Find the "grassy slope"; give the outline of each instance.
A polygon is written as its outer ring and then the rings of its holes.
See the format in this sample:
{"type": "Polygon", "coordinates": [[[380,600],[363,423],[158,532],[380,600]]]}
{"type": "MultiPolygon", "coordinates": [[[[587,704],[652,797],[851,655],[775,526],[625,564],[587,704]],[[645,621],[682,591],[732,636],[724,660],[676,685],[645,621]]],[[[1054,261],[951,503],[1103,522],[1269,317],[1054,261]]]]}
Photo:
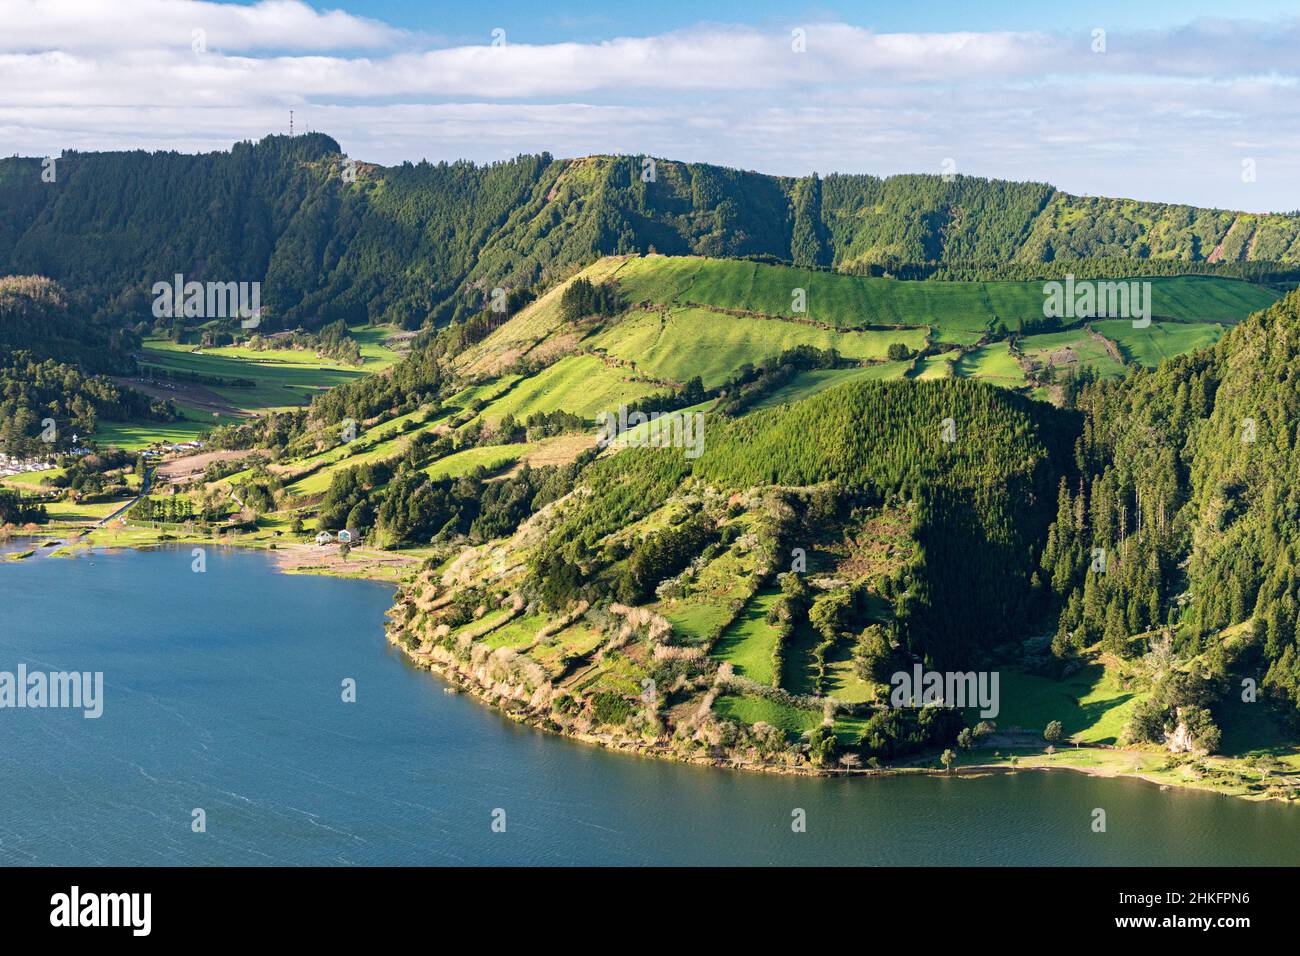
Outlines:
{"type": "Polygon", "coordinates": [[[628,402],[663,389],[652,382],[636,381],[628,370],[611,367],[592,355],[572,355],[563,359],[534,376],[523,381],[484,410],[483,418],[496,422],[510,414],[522,421],[535,412],[563,410],[594,420],[598,412],[615,409],[621,402],[628,402]]]}
{"type": "Polygon", "coordinates": [[[762,684],[771,685],[773,677],[773,665],[772,654],[777,641],[778,631],[767,619],[767,614],[780,596],[779,589],[769,588],[756,595],[746,606],[739,617],[724,632],[711,651],[712,657],[732,663],[736,673],[762,684]]]}
{"type": "Polygon", "coordinates": [[[590,340],[589,345],[636,364],[644,374],[681,383],[699,374],[708,388],[720,385],[742,365],[800,346],[836,350],[847,359],[884,360],[889,344],[899,342],[914,350],[924,347],[926,330],[921,328],[895,331],[837,332],[798,323],[732,316],[707,310],[686,308],[667,313],[632,311],[626,318],[590,340]]]}
{"type": "Polygon", "coordinates": [[[1153,322],[1147,328],[1134,328],[1132,322],[1120,320],[1103,320],[1091,323],[1098,332],[1117,343],[1126,360],[1152,368],[1165,358],[1215,344],[1224,332],[1224,328],[1216,324],[1201,323],[1193,324],[1153,322]]]}
{"type": "MultiPolygon", "coordinates": [[[[692,258],[647,257],[627,261],[616,275],[630,302],[693,303],[795,317],[792,290],[799,288],[806,291],[806,318],[838,326],[887,325],[930,325],[947,330],[982,331],[999,319],[1014,327],[1018,319],[1041,319],[1044,299],[1043,282],[912,282],[851,276],[743,261],[692,258]]],[[[1244,282],[1207,277],[1151,278],[1154,315],[1189,321],[1234,322],[1278,299],[1277,292],[1244,282]]]]}
{"type": "MultiPolygon", "coordinates": [[[[559,314],[560,285],[549,291],[456,361],[461,372],[491,375],[521,356],[555,362],[484,411],[485,420],[561,409],[589,416],[657,390],[655,382],[681,383],[698,374],[709,387],[720,384],[742,364],[760,362],[797,345],[836,349],[848,359],[871,363],[867,368],[806,372],[761,402],[762,406],[798,400],[843,381],[902,377],[905,365],[883,362],[889,344],[896,341],[916,350],[932,342],[971,347],[997,319],[1014,328],[1017,319],[1042,317],[1042,282],[912,282],[856,277],[734,260],[649,256],[604,258],[579,273],[594,282],[616,279],[630,309],[625,315],[601,325],[566,326],[559,314]],[[807,293],[807,312],[795,314],[790,292],[799,287],[807,293]],[[788,320],[729,314],[719,309],[755,312],[788,320]],[[896,326],[889,329],[855,330],[864,325],[896,326]]],[[[1277,298],[1274,291],[1234,280],[1187,277],[1152,279],[1155,312],[1180,318],[1189,324],[1156,323],[1145,335],[1104,326],[1128,360],[1148,364],[1153,356],[1213,342],[1221,332],[1217,324],[1190,324],[1200,320],[1230,323],[1277,298]]],[[[1005,387],[1023,387],[1026,375],[1004,344],[993,343],[966,354],[956,349],[924,357],[911,372],[912,378],[977,377],[1005,387]]],[[[1057,352],[1057,364],[1080,362],[1108,375],[1122,374],[1123,366],[1081,328],[1023,339],[1026,357],[1042,367],[1057,352]]]]}

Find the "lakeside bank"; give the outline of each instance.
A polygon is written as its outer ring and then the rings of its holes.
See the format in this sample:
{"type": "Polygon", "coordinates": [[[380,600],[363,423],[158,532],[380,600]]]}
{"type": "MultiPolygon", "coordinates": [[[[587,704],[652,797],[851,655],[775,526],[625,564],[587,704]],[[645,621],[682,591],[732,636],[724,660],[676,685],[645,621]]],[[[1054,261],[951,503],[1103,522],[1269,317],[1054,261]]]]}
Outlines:
{"type": "MultiPolygon", "coordinates": [[[[1015,746],[958,751],[951,770],[936,766],[938,754],[928,754],[884,768],[816,767],[804,762],[755,757],[744,752],[691,752],[662,739],[652,740],[606,732],[590,733],[557,720],[537,696],[492,680],[472,660],[460,661],[442,648],[411,648],[390,622],[387,640],[415,666],[434,672],[449,684],[522,724],[607,749],[688,764],[761,773],[825,777],[933,776],[958,778],[1026,770],[1067,770],[1099,777],[1130,778],[1165,787],[1212,792],[1244,799],[1299,803],[1295,774],[1278,774],[1273,785],[1262,787],[1267,777],[1242,758],[1212,757],[1197,761],[1174,759],[1156,748],[1064,747],[1049,753],[1047,746],[1015,746]]],[[[321,546],[266,534],[229,536],[175,535],[129,525],[95,529],[57,545],[23,549],[3,555],[10,560],[69,556],[84,549],[103,551],[165,548],[226,547],[265,552],[280,573],[369,580],[397,586],[411,583],[428,554],[394,553],[359,547],[343,558],[335,546],[321,546]]]]}

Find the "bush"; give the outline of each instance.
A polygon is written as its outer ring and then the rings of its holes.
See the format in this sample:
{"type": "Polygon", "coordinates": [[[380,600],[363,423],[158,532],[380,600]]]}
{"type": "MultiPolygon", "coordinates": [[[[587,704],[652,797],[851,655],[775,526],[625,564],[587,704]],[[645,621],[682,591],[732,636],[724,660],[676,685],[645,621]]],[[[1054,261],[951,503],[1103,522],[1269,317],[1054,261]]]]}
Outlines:
{"type": "Polygon", "coordinates": [[[593,716],[597,722],[604,724],[618,725],[624,723],[632,714],[634,710],[632,703],[618,693],[610,691],[595,693],[591,698],[590,703],[593,716]]]}

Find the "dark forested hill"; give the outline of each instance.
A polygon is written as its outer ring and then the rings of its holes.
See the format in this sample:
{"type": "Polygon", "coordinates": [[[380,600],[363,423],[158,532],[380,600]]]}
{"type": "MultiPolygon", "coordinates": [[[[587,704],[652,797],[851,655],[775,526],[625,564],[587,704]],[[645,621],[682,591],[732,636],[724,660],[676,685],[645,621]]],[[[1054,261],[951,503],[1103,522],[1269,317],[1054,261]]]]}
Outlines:
{"type": "Polygon", "coordinates": [[[704,165],[607,156],[558,161],[545,154],[482,166],[464,162],[381,167],[347,160],[335,141],[319,133],[236,144],[230,151],[191,156],[172,152],[66,153],[56,162],[54,182],[44,182],[41,159],[0,159],[0,274],[48,275],[90,308],[136,322],[152,320],[150,287],[179,273],[197,281],[261,281],[268,328],[321,325],[330,321],[392,321],[411,328],[478,313],[495,288],[512,289],[561,276],[603,254],[641,252],[760,257],[856,272],[963,275],[1005,272],[1020,277],[1059,271],[1060,263],[1107,258],[1109,272],[1156,272],[1192,268],[1258,276],[1274,262],[1300,263],[1300,218],[1066,195],[1045,184],[993,181],[966,177],[837,175],[791,179],[704,165]]]}
{"type": "Polygon", "coordinates": [[[1043,573],[1062,600],[1055,650],[1066,655],[1099,639],[1119,653],[1130,635],[1175,622],[1176,649],[1186,655],[1207,654],[1216,671],[1248,677],[1300,713],[1300,660],[1296,640],[1300,585],[1296,569],[1300,551],[1300,450],[1296,436],[1300,412],[1300,294],[1295,292],[1231,330],[1214,348],[1171,359],[1152,372],[1137,372],[1121,383],[1097,383],[1082,390],[1078,403],[1086,418],[1076,454],[1085,474],[1076,486],[1061,484],[1057,515],[1043,556],[1043,573]],[[1253,621],[1233,642],[1220,640],[1221,631],[1253,621]]]}
{"type": "Polygon", "coordinates": [[[130,331],[116,327],[103,315],[89,320],[70,308],[65,290],[45,277],[0,276],[0,454],[39,457],[68,446],[73,433],[90,434],[99,419],[115,420],[136,419],[169,420],[176,415],[171,405],[117,385],[102,373],[124,372],[134,366],[133,350],[139,344],[130,331]],[[43,427],[51,420],[66,428],[56,436],[43,427]]]}

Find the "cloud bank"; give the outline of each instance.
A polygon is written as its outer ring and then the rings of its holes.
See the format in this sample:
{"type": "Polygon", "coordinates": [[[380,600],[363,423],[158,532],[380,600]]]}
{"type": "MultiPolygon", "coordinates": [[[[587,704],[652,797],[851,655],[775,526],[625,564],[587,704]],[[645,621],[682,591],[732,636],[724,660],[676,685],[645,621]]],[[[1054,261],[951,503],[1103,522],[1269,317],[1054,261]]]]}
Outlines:
{"type": "Polygon", "coordinates": [[[5,152],[48,155],[66,148],[220,149],[233,141],[286,131],[291,108],[299,131],[310,128],[333,134],[350,154],[372,161],[469,158],[483,161],[544,149],[561,156],[605,152],[644,153],[779,172],[938,172],[949,159],[962,173],[1048,181],[1071,191],[1259,210],[1300,209],[1299,21],[1204,20],[1161,31],[1114,32],[1088,22],[1071,32],[941,32],[884,34],[841,23],[792,23],[785,30],[709,24],[655,36],[539,45],[511,42],[509,24],[485,23],[481,43],[455,45],[341,11],[319,11],[296,0],[269,0],[249,6],[178,0],[0,0],[0,140],[5,152]],[[1242,178],[1244,161],[1253,160],[1254,181],[1242,178]]]}

